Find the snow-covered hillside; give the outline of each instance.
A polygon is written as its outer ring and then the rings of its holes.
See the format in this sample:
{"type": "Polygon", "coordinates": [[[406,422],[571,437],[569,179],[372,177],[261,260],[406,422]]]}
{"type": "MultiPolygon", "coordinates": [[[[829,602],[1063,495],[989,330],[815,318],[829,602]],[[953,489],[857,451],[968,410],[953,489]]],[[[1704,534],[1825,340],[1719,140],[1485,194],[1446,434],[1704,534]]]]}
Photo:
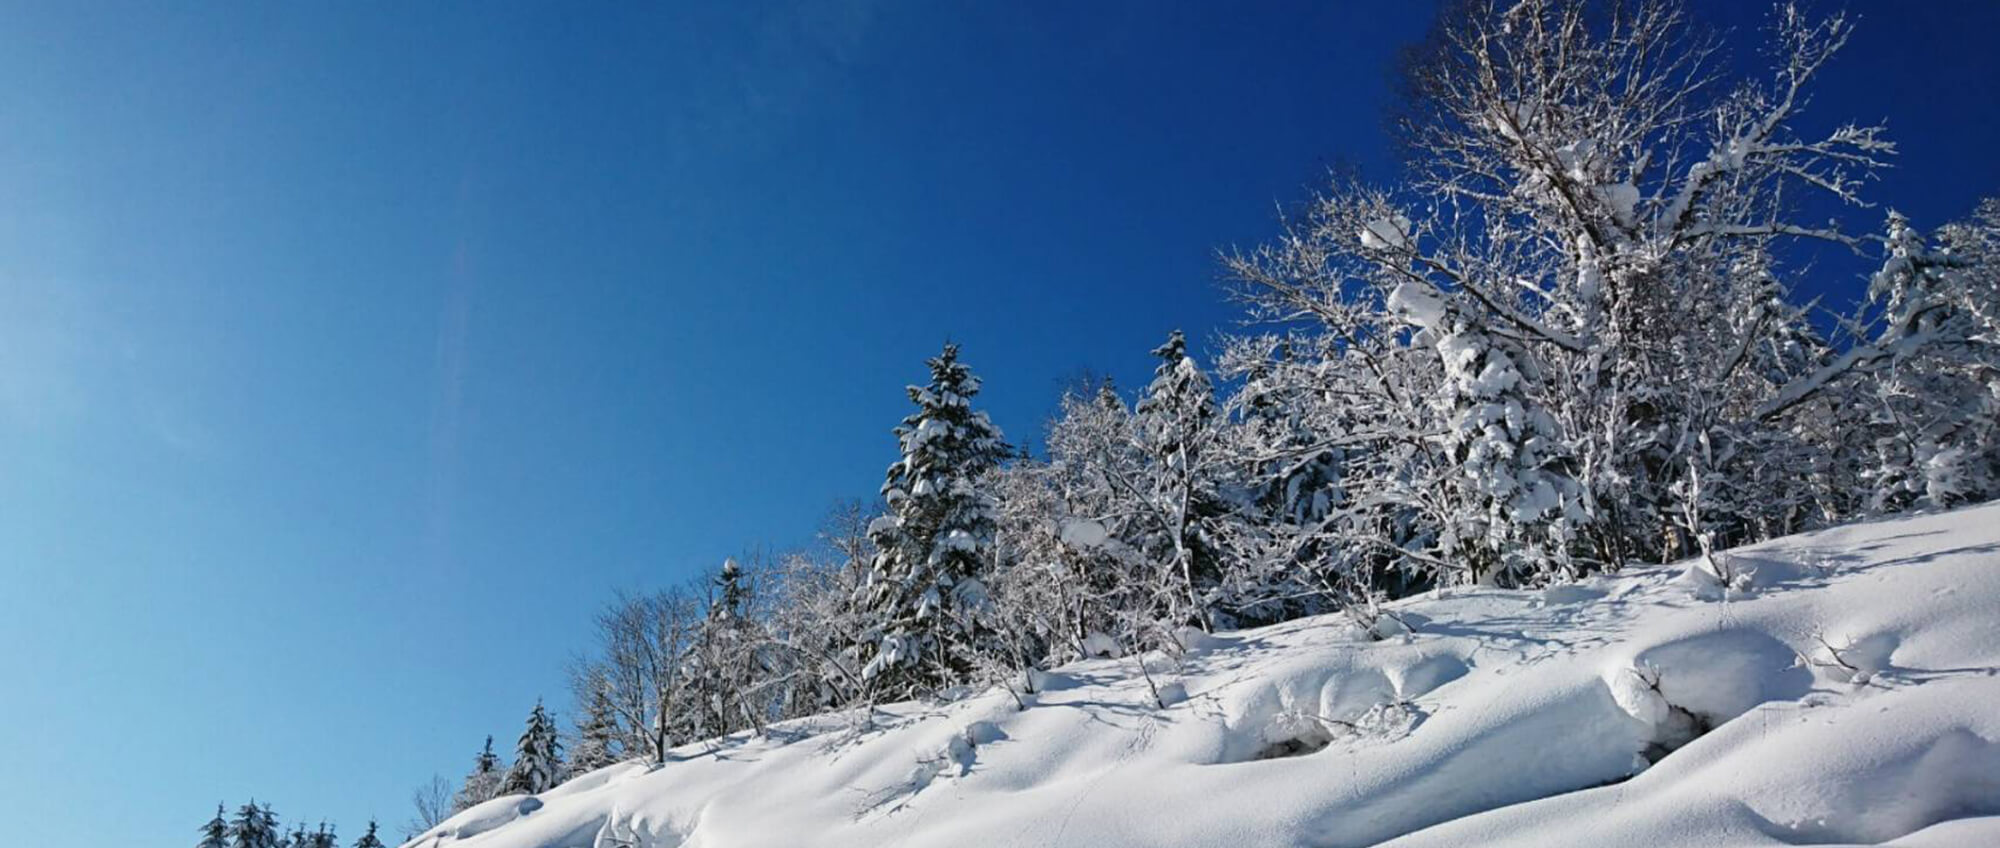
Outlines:
{"type": "Polygon", "coordinates": [[[464,812],[410,844],[427,848],[530,848],[634,846],[1187,846],[1504,845],[2000,845],[2000,504],[1792,536],[1717,557],[1735,585],[1726,589],[1698,565],[1645,568],[1542,591],[1454,590],[1392,605],[1413,633],[1373,642],[1338,615],[1197,640],[1184,658],[1149,657],[1164,709],[1134,659],[1083,661],[1049,674],[1024,708],[998,689],[943,706],[904,704],[877,711],[871,725],[850,714],[779,725],[767,736],[685,747],[664,767],[627,764],[585,775],[539,797],[505,796],[464,812]]]}

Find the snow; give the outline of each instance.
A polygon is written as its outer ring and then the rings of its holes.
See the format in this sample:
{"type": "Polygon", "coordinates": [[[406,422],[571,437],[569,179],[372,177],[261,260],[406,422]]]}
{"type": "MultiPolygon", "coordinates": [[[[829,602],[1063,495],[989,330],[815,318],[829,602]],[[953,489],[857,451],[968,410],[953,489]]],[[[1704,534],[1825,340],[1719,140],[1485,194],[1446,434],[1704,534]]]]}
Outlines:
{"type": "Polygon", "coordinates": [[[1672,706],[1657,689],[1658,669],[1621,663],[1607,670],[1604,680],[1607,688],[1617,706],[1628,715],[1650,728],[1658,728],[1666,723],[1672,706]]]}
{"type": "Polygon", "coordinates": [[[1439,331],[1444,327],[1446,307],[1441,298],[1430,287],[1410,282],[1399,283],[1389,296],[1386,305],[1391,311],[1400,315],[1411,325],[1428,330],[1439,331]]]}
{"type": "Polygon", "coordinates": [[[1358,235],[1363,246],[1370,250],[1406,249],[1410,247],[1410,220],[1403,216],[1397,215],[1391,218],[1381,218],[1369,221],[1360,231],[1358,235]]]}
{"type": "Polygon", "coordinates": [[[1631,226],[1635,219],[1635,211],[1640,198],[1640,191],[1630,183],[1600,184],[1595,189],[1600,199],[1620,223],[1626,226],[1631,226]]]}
{"type": "Polygon", "coordinates": [[[1188,653],[1211,650],[1223,643],[1214,636],[1198,627],[1190,626],[1184,626],[1174,630],[1174,640],[1184,652],[1188,653]]]}
{"type": "Polygon", "coordinates": [[[1109,635],[1099,631],[1092,631],[1084,637],[1082,648],[1085,654],[1091,657],[1116,657],[1121,655],[1121,651],[1115,639],[1109,635]]]}
{"type": "Polygon", "coordinates": [[[945,550],[969,552],[978,550],[979,541],[971,534],[959,529],[951,529],[939,543],[940,547],[945,550]]]}
{"type": "Polygon", "coordinates": [[[1538,591],[1463,587],[1385,605],[1411,633],[1375,642],[1337,615],[1208,636],[1184,655],[1091,659],[1053,670],[1024,704],[999,689],[947,704],[904,703],[780,724],[764,738],[742,735],[684,747],[658,769],[624,763],[578,778],[534,799],[508,796],[468,810],[411,843],[426,848],[600,848],[640,846],[1111,846],[1358,845],[1435,846],[1895,844],[1912,847],[2000,843],[2000,578],[2000,503],[1794,536],[1717,555],[1717,565],[1754,590],[1697,598],[1683,575],[1708,569],[1692,562],[1641,568],[1538,591]],[[1139,664],[1152,672],[1162,709],[1139,664]]]}
{"type": "Polygon", "coordinates": [[[1065,522],[1060,530],[1060,538],[1063,543],[1072,547],[1082,549],[1089,549],[1101,547],[1109,540],[1109,534],[1107,528],[1099,522],[1079,519],[1065,522]]]}

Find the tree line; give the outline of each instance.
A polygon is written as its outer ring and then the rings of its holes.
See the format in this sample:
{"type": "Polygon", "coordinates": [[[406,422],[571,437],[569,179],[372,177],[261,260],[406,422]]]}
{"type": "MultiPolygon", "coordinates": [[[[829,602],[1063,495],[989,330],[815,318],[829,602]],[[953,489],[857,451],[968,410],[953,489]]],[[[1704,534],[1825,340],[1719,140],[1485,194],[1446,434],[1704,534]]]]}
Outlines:
{"type": "MultiPolygon", "coordinates": [[[[214,816],[200,829],[201,837],[196,848],[340,848],[334,827],[323,820],[311,829],[302,821],[286,832],[269,804],[260,805],[253,800],[238,808],[233,817],[228,815],[224,804],[218,803],[214,816]]],[[[377,835],[377,823],[370,821],[364,834],[352,843],[352,848],[384,848],[384,844],[377,835]]]]}

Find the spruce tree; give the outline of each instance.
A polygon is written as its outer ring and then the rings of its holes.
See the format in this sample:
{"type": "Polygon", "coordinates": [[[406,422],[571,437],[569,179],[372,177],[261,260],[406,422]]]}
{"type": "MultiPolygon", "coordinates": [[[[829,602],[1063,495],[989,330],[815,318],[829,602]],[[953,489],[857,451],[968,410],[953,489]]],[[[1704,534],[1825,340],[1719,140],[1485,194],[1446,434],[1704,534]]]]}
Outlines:
{"type": "Polygon", "coordinates": [[[711,617],[727,620],[735,620],[741,617],[745,600],[745,589],[742,583],[741,569],[734,557],[726,558],[714,582],[718,590],[718,595],[711,609],[711,617]]]}
{"type": "Polygon", "coordinates": [[[528,718],[523,733],[518,742],[516,759],[501,784],[499,794],[538,794],[554,787],[562,776],[561,746],[558,740],[556,727],[538,699],[528,718]]]}
{"type": "Polygon", "coordinates": [[[489,734],[482,751],[475,760],[475,767],[466,778],[454,799],[453,813],[459,812],[500,795],[500,785],[503,775],[498,758],[492,750],[493,739],[489,734]]]}
{"type": "Polygon", "coordinates": [[[864,675],[878,694],[903,698],[957,681],[971,670],[980,639],[977,614],[986,601],[982,577],[988,566],[996,521],[990,496],[981,490],[982,478],[1009,457],[1009,449],[987,415],[970,407],[981,383],[959,359],[957,345],[947,344],[940,355],[929,360],[930,383],[906,389],[917,409],[895,430],[902,457],[889,468],[881,490],[887,512],[870,524],[869,535],[878,550],[863,594],[871,628],[863,643],[864,675]]]}
{"type": "Polygon", "coordinates": [[[268,806],[261,807],[253,800],[240,807],[229,827],[230,848],[275,848],[279,841],[275,817],[268,806]]]}
{"type": "Polygon", "coordinates": [[[377,833],[378,826],[376,821],[372,820],[368,823],[367,831],[354,844],[351,848],[385,848],[384,843],[378,838],[377,833]]]}
{"type": "Polygon", "coordinates": [[[214,817],[200,829],[203,837],[196,848],[228,848],[230,829],[226,816],[224,805],[219,802],[214,817]]]}
{"type": "Polygon", "coordinates": [[[1453,493],[1463,505],[1459,520],[1440,542],[1470,566],[1476,580],[1518,586],[1539,573],[1569,574],[1568,548],[1581,492],[1569,472],[1555,421],[1530,390],[1532,358],[1526,350],[1469,322],[1458,320],[1432,342],[1447,378],[1447,392],[1437,399],[1441,416],[1446,419],[1445,450],[1458,468],[1453,493]]]}
{"type": "Polygon", "coordinates": [[[584,774],[624,760],[620,743],[621,733],[605,684],[599,680],[591,685],[590,698],[584,710],[584,716],[577,730],[576,742],[569,765],[573,774],[584,774]]]}
{"type": "Polygon", "coordinates": [[[269,848],[275,848],[285,843],[278,819],[272,807],[267,803],[261,807],[259,813],[262,831],[266,836],[265,845],[269,848]]]}

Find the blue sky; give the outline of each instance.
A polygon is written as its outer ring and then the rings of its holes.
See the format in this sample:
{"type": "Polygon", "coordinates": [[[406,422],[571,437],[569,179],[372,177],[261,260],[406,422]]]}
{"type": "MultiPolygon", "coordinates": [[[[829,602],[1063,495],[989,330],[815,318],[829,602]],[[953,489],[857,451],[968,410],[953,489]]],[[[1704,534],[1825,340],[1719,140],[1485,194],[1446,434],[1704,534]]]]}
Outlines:
{"type": "MultiPolygon", "coordinates": [[[[1389,175],[1382,123],[1396,50],[1422,35],[1429,11],[1411,4],[909,3],[872,4],[316,4],[4,4],[0,34],[0,646],[0,806],[13,842],[51,845],[83,824],[96,842],[185,843],[216,801],[270,800],[284,817],[333,818],[350,840],[370,815],[400,825],[410,789],[436,771],[457,778],[487,732],[510,742],[536,696],[562,704],[562,669],[611,589],[675,583],[747,547],[803,544],[831,500],[873,495],[920,361],[950,337],[987,381],[986,405],[1011,436],[1032,440],[1063,382],[1086,367],[1136,384],[1151,366],[1145,352],[1176,326],[1202,339],[1238,317],[1215,289],[1214,249],[1268,237],[1274,203],[1296,201],[1336,162],[1389,175]]],[[[2000,188],[2000,126],[1984,95],[2000,78],[1986,35],[2000,28],[2000,6],[1862,3],[1863,30],[1821,87],[1815,117],[1887,118],[1905,154],[1877,195],[1931,227],[2000,188]]],[[[1714,2],[1708,20],[1754,28],[1759,14],[1714,2]]]]}

